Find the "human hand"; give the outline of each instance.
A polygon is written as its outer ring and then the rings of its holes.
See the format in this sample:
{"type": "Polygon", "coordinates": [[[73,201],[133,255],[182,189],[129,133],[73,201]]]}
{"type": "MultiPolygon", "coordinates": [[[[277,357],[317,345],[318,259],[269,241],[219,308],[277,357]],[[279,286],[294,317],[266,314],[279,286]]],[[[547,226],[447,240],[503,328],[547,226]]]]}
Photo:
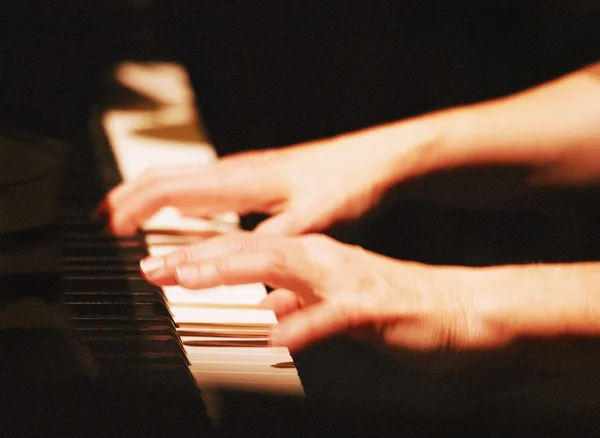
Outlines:
{"type": "Polygon", "coordinates": [[[95,215],[107,217],[109,230],[120,235],[131,234],[163,206],[175,206],[185,215],[201,217],[233,211],[241,215],[249,213],[265,213],[271,216],[257,227],[258,232],[289,235],[324,230],[338,221],[359,217],[377,202],[396,177],[400,162],[407,166],[406,153],[419,143],[420,137],[411,134],[395,140],[400,146],[389,143],[389,139],[380,134],[358,134],[275,150],[247,152],[226,157],[210,165],[182,165],[149,170],[137,179],[119,185],[109,193],[98,207],[95,215]]]}
{"type": "Polygon", "coordinates": [[[150,282],[163,286],[177,284],[192,289],[197,289],[225,285],[262,282],[276,289],[261,303],[261,307],[274,310],[280,322],[272,340],[273,344],[286,346],[294,352],[329,336],[346,332],[361,340],[391,350],[408,349],[424,350],[480,348],[499,345],[506,341],[506,333],[492,329],[473,307],[473,291],[462,280],[460,268],[436,268],[415,263],[399,262],[317,234],[295,237],[266,236],[255,233],[237,233],[210,239],[197,245],[184,248],[165,256],[144,259],[141,264],[143,273],[150,282]]]}

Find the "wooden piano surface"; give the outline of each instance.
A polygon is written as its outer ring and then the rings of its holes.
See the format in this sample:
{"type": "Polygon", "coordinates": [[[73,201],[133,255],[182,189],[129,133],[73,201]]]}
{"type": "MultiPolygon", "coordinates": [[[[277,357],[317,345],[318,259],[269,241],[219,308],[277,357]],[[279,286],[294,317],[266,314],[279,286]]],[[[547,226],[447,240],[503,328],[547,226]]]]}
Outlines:
{"type": "MultiPolygon", "coordinates": [[[[191,373],[206,394],[211,388],[231,388],[299,395],[303,395],[303,389],[286,347],[252,346],[257,342],[262,343],[271,326],[278,322],[271,311],[256,309],[256,304],[267,295],[264,286],[259,284],[237,286],[224,286],[198,291],[190,291],[178,286],[163,288],[175,321],[179,325],[186,351],[191,362],[191,373]],[[211,337],[208,329],[227,332],[235,329],[245,331],[258,329],[263,338],[233,338],[211,337]]],[[[124,63],[116,71],[116,78],[121,84],[154,103],[149,105],[109,108],[104,112],[102,122],[124,180],[133,179],[145,170],[154,166],[194,162],[207,164],[215,159],[216,154],[202,131],[200,120],[194,108],[185,70],[176,64],[159,63],[147,64],[124,63]]],[[[237,217],[233,214],[220,215],[212,220],[203,220],[181,216],[177,210],[171,207],[160,211],[144,225],[143,230],[198,231],[210,231],[227,232],[237,227],[237,217]]],[[[155,233],[147,236],[148,251],[152,254],[169,253],[177,247],[157,242],[155,233]]]]}

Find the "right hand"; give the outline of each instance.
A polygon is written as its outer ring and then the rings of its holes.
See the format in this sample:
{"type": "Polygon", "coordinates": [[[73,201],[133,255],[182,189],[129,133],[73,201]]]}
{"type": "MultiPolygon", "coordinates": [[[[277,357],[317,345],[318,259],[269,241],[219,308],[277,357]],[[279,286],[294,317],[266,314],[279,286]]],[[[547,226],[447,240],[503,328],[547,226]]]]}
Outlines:
{"type": "Polygon", "coordinates": [[[271,216],[256,227],[258,232],[290,235],[325,230],[337,221],[359,217],[377,202],[389,184],[390,177],[396,171],[392,154],[397,148],[377,142],[378,137],[367,134],[353,135],[275,150],[246,152],[226,157],[208,165],[185,165],[151,169],[138,178],[121,184],[109,192],[95,213],[108,219],[108,229],[118,235],[131,234],[162,207],[174,206],[187,216],[206,217],[220,213],[233,211],[241,215],[249,213],[265,213],[271,216]]]}
{"type": "Polygon", "coordinates": [[[501,331],[488,321],[476,303],[484,297],[485,303],[500,304],[511,298],[510,294],[481,292],[475,271],[460,267],[437,267],[398,261],[317,234],[289,237],[260,235],[255,233],[233,233],[201,242],[162,256],[148,257],[141,262],[141,269],[147,279],[158,286],[180,285],[188,289],[201,289],[223,285],[263,283],[275,288],[259,305],[276,313],[280,325],[272,338],[273,345],[284,345],[294,352],[335,334],[346,332],[363,341],[403,356],[407,349],[418,352],[451,351],[467,351],[501,346],[510,340],[513,333],[504,324],[501,331]]]}

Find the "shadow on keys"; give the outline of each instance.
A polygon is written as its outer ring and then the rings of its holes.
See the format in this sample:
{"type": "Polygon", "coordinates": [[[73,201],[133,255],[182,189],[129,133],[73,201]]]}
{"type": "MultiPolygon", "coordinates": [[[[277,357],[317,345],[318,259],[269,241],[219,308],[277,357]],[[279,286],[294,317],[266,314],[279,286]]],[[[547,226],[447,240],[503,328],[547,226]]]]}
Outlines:
{"type": "Polygon", "coordinates": [[[90,353],[76,339],[68,324],[66,307],[60,300],[59,274],[60,248],[58,217],[58,197],[60,156],[62,152],[58,144],[45,144],[36,138],[4,131],[0,139],[0,275],[0,374],[2,406],[1,414],[3,434],[16,429],[36,435],[45,433],[58,425],[57,432],[67,432],[79,423],[98,428],[99,418],[90,411],[91,405],[79,389],[98,373],[90,353]]]}
{"type": "Polygon", "coordinates": [[[106,283],[96,274],[103,268],[118,272],[123,265],[115,246],[108,239],[104,249],[98,249],[98,262],[85,251],[85,238],[100,238],[98,227],[85,222],[89,204],[104,188],[93,189],[95,179],[92,150],[87,144],[69,148],[65,144],[23,133],[4,130],[0,134],[0,387],[0,436],[210,436],[212,428],[198,389],[178,348],[177,337],[166,318],[155,316],[143,299],[129,289],[125,281],[106,283]]]}
{"type": "MultiPolygon", "coordinates": [[[[0,435],[10,436],[205,436],[213,433],[200,392],[191,375],[183,351],[159,292],[136,279],[139,257],[146,250],[135,239],[119,240],[102,234],[100,225],[87,222],[87,214],[105,192],[98,176],[98,164],[89,143],[67,148],[64,144],[18,132],[0,132],[0,381],[0,435]]],[[[275,436],[290,433],[302,436],[348,436],[373,432],[380,436],[427,436],[485,430],[488,435],[498,432],[511,435],[571,433],[580,436],[598,436],[597,414],[600,410],[600,397],[598,339],[562,340],[526,344],[504,357],[491,355],[485,360],[439,373],[425,372],[423,367],[382,357],[367,347],[344,339],[335,339],[295,355],[294,360],[300,371],[307,399],[231,390],[221,392],[217,433],[222,436],[275,436]]],[[[431,363],[444,365],[451,357],[436,357],[431,363]]]]}
{"type": "Polygon", "coordinates": [[[292,432],[296,436],[393,436],[416,437],[461,436],[600,436],[597,414],[600,410],[600,384],[597,377],[600,367],[599,338],[577,339],[559,339],[546,342],[527,340],[515,350],[484,353],[477,360],[464,362],[463,366],[447,367],[449,361],[459,365],[464,359],[452,354],[397,362],[381,357],[368,348],[343,339],[331,340],[293,357],[297,365],[303,369],[307,400],[232,389],[220,392],[221,407],[220,418],[223,433],[227,436],[282,436],[292,432]],[[434,372],[434,368],[447,368],[440,372],[434,372]]]}

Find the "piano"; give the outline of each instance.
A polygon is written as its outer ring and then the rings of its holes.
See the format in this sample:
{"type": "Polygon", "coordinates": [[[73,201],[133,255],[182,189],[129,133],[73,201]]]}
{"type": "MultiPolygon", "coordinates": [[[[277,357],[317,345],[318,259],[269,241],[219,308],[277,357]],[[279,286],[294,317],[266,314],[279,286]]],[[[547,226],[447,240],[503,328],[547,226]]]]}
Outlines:
{"type": "Polygon", "coordinates": [[[2,275],[0,280],[1,392],[2,396],[1,433],[5,436],[169,436],[202,436],[210,432],[210,423],[199,391],[195,388],[175,327],[159,290],[143,286],[131,273],[135,273],[135,259],[144,248],[138,240],[130,239],[126,245],[103,235],[100,228],[87,220],[87,209],[104,190],[94,172],[89,148],[82,144],[72,148],[67,159],[65,186],[75,189],[63,192],[59,203],[55,177],[58,157],[67,151],[65,147],[51,148],[45,139],[33,139],[24,134],[2,132],[3,168],[19,166],[6,151],[14,147],[32,170],[28,178],[2,182],[3,229],[2,238],[2,275]]]}
{"type": "MultiPolygon", "coordinates": [[[[271,389],[285,393],[302,394],[302,389],[287,349],[268,347],[266,343],[270,327],[277,322],[272,311],[256,309],[256,304],[266,296],[265,286],[259,284],[230,287],[218,287],[210,290],[192,291],[179,287],[166,287],[163,291],[189,357],[192,361],[192,372],[199,382],[209,384],[245,386],[256,389],[271,389]],[[195,331],[206,333],[212,330],[217,339],[197,339],[191,334],[195,331]],[[231,349],[226,347],[210,348],[210,343],[240,345],[231,349]],[[240,337],[222,338],[217,336],[231,336],[237,332],[240,337]],[[191,347],[192,344],[208,346],[191,347]],[[193,358],[203,358],[196,363],[193,358]]],[[[208,164],[216,154],[198,128],[199,124],[186,83],[185,71],[175,64],[152,64],[146,67],[125,63],[116,75],[124,84],[158,103],[159,109],[151,111],[120,110],[108,109],[102,118],[103,127],[121,173],[125,179],[134,178],[150,167],[171,164],[196,162],[208,164]],[[179,137],[168,138],[174,127],[180,131],[179,137]],[[156,132],[155,136],[140,134],[150,130],[156,132]]],[[[174,251],[177,245],[189,243],[199,236],[227,232],[237,228],[237,218],[232,214],[221,215],[210,221],[184,217],[174,208],[165,208],[143,225],[146,246],[152,255],[174,251]]]]}
{"type": "MultiPolygon", "coordinates": [[[[102,226],[88,221],[88,213],[112,184],[136,174],[141,159],[160,156],[160,162],[185,158],[207,162],[215,156],[198,131],[193,141],[178,128],[195,115],[171,102],[172,96],[190,100],[188,91],[160,93],[170,87],[146,72],[127,78],[135,69],[128,65],[119,76],[130,88],[147,76],[151,90],[160,94],[157,102],[97,114],[94,136],[78,138],[70,148],[60,142],[18,131],[0,130],[0,436],[237,436],[316,432],[329,436],[366,431],[381,435],[447,435],[449,430],[471,431],[477,426],[509,435],[538,434],[542,429],[582,436],[598,435],[598,360],[594,343],[585,348],[546,349],[541,361],[526,347],[519,358],[495,359],[440,376],[377,356],[373,350],[344,339],[334,339],[303,352],[291,358],[285,350],[272,350],[262,346],[217,346],[222,336],[201,336],[206,346],[190,346],[187,337],[216,326],[190,320],[182,307],[192,304],[195,314],[224,316],[220,323],[232,328],[232,313],[256,314],[255,324],[261,329],[275,322],[270,315],[249,308],[266,293],[261,285],[192,293],[181,289],[157,290],[139,279],[137,262],[144,254],[170,250],[190,238],[159,232],[188,230],[195,234],[225,232],[236,225],[236,217],[226,216],[207,222],[191,221],[168,209],[144,226],[144,233],[129,239],[115,239],[102,233],[102,226]],[[51,180],[36,188],[37,177],[48,176],[47,168],[37,169],[30,159],[41,154],[64,154],[64,189],[59,200],[51,180]],[[569,363],[576,350],[587,352],[579,363],[569,363]],[[301,394],[318,403],[306,412],[301,394]],[[192,330],[184,331],[176,321],[181,316],[192,330]],[[162,132],[147,127],[162,120],[162,132]],[[19,172],[8,172],[17,163],[22,165],[19,172]],[[169,154],[158,153],[165,144],[169,154]],[[15,196],[22,188],[28,196],[15,196]]],[[[47,85],[27,94],[26,101],[61,102],[61,108],[43,105],[35,116],[59,132],[74,122],[69,117],[58,127],[52,112],[68,113],[79,101],[55,99],[65,95],[63,88],[49,90],[47,85]]],[[[7,97],[2,112],[30,118],[18,105],[19,87],[6,87],[7,97]]],[[[46,62],[43,69],[23,68],[9,77],[20,78],[27,70],[63,78],[60,62],[46,62]]],[[[88,80],[67,81],[79,86],[68,97],[81,96],[88,80]]],[[[93,34],[96,28],[78,16],[73,21],[93,34]]],[[[90,51],[78,46],[78,51],[68,53],[72,62],[90,51]]],[[[39,56],[58,53],[51,40],[39,56]]],[[[182,80],[181,69],[166,84],[182,80]]],[[[159,71],[173,73],[172,67],[162,65],[159,71]]]]}
{"type": "MultiPolygon", "coordinates": [[[[178,105],[167,105],[154,115],[133,109],[100,111],[89,138],[72,147],[21,131],[2,131],[0,138],[0,203],[2,210],[0,241],[0,370],[2,409],[0,416],[1,436],[210,436],[235,430],[220,425],[220,418],[230,414],[220,411],[219,395],[228,391],[261,393],[272,411],[235,421],[235,428],[252,434],[273,429],[284,417],[275,417],[287,400],[303,400],[303,390],[288,349],[268,346],[268,333],[277,320],[272,312],[255,308],[267,292],[261,284],[193,291],[174,286],[162,290],[147,283],[139,273],[139,261],[143,256],[174,250],[177,246],[216,233],[230,231],[237,226],[236,217],[229,215],[205,221],[179,217],[174,209],[161,212],[136,236],[121,239],[105,234],[102,225],[89,219],[95,205],[122,177],[131,178],[146,168],[172,159],[174,163],[195,159],[205,163],[215,157],[209,145],[199,142],[193,145],[135,137],[130,121],[151,120],[154,126],[176,122],[178,105]]],[[[182,78],[171,67],[165,80],[182,78]]]]}
{"type": "MultiPolygon", "coordinates": [[[[221,426],[233,435],[243,435],[253,430],[279,430],[286,434],[293,430],[300,435],[340,436],[365,432],[386,436],[402,433],[406,436],[431,436],[478,431],[512,435],[564,431],[586,434],[595,430],[591,414],[599,399],[593,393],[600,388],[592,377],[598,368],[597,339],[570,344],[569,340],[547,345],[525,345],[519,354],[510,351],[485,354],[478,360],[461,362],[460,355],[440,355],[425,359],[408,355],[405,362],[394,361],[348,339],[342,337],[327,341],[294,356],[295,369],[279,374],[270,369],[271,363],[285,364],[292,361],[287,352],[265,348],[267,362],[262,362],[255,347],[232,347],[227,371],[222,368],[223,356],[216,347],[205,347],[199,355],[186,348],[192,362],[191,371],[201,388],[209,388],[216,383],[220,388],[221,426]],[[287,403],[289,418],[284,426],[275,425],[272,414],[287,403]],[[305,404],[290,396],[304,391],[310,403],[305,404]],[[263,425],[247,428],[257,417],[264,419],[263,425]],[[562,360],[556,361],[556,351],[567,351],[562,360]],[[262,368],[266,373],[253,375],[247,371],[262,368]],[[552,402],[547,393],[553,393],[560,402],[552,402]],[[274,393],[287,394],[284,398],[273,397],[274,393]],[[445,367],[455,361],[459,366],[445,367]],[[263,397],[268,390],[272,397],[263,397]]],[[[143,170],[145,160],[151,161],[155,152],[157,162],[197,159],[208,163],[215,157],[201,128],[201,116],[195,113],[185,71],[176,64],[124,64],[116,73],[120,82],[161,104],[162,109],[146,120],[133,112],[109,111],[104,114],[103,125],[125,178],[133,177],[143,170]],[[177,146],[177,139],[188,143],[177,146]]],[[[152,244],[153,232],[165,229],[200,233],[209,230],[226,232],[238,219],[228,215],[217,217],[210,224],[190,220],[167,208],[144,225],[149,252],[169,251],[171,247],[152,244]]],[[[252,317],[251,303],[265,295],[263,285],[246,285],[239,289],[229,288],[218,290],[216,304],[228,309],[236,302],[247,324],[252,317]]],[[[187,305],[212,291],[193,293],[176,288],[163,291],[173,305],[175,319],[185,316],[177,313],[180,305],[187,305]]],[[[197,301],[193,313],[200,314],[202,304],[197,301]]],[[[207,294],[205,304],[210,304],[211,297],[207,294]]],[[[269,323],[267,315],[258,318],[269,323]]]]}

